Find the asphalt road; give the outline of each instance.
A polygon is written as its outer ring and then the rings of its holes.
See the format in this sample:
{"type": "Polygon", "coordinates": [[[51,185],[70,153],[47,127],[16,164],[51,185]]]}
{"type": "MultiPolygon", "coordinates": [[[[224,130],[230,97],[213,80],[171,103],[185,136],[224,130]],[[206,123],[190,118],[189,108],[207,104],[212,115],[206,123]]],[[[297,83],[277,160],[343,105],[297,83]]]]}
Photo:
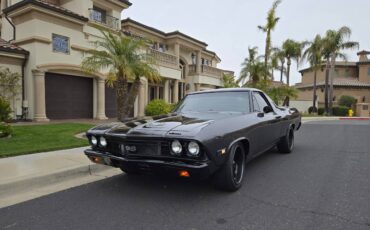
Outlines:
{"type": "Polygon", "coordinates": [[[82,229],[161,229],[296,229],[370,229],[370,121],[328,121],[306,123],[296,134],[296,142],[294,154],[282,155],[273,151],[265,154],[247,165],[245,185],[236,193],[228,193],[215,190],[209,182],[194,182],[172,179],[166,179],[148,176],[131,177],[125,175],[113,177],[102,181],[85,185],[6,208],[0,210],[0,229],[33,229],[37,230],[82,229]]]}

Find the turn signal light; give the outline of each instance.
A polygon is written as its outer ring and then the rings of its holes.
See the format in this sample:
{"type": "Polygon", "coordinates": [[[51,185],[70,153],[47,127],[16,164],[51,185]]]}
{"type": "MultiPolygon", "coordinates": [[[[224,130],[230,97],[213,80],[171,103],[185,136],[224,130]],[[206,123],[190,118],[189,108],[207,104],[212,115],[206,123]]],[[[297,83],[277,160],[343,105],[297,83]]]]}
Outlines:
{"type": "Polygon", "coordinates": [[[180,171],[179,172],[179,176],[182,177],[190,177],[190,175],[188,171],[184,170],[180,171]]]}
{"type": "Polygon", "coordinates": [[[95,163],[100,163],[100,158],[98,157],[90,157],[91,160],[95,163]]]}

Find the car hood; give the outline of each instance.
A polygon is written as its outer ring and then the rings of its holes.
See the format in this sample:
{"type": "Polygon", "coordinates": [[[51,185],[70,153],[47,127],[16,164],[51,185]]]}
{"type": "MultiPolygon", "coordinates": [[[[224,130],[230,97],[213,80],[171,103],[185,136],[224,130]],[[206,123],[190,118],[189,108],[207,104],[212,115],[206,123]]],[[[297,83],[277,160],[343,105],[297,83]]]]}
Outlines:
{"type": "Polygon", "coordinates": [[[237,115],[236,114],[228,113],[185,113],[183,114],[170,114],[161,116],[153,117],[148,117],[141,119],[137,119],[122,123],[108,125],[99,126],[91,130],[92,131],[96,130],[97,131],[105,129],[105,135],[115,135],[138,136],[147,136],[151,135],[158,136],[194,136],[199,132],[205,127],[219,120],[229,118],[237,115]]]}

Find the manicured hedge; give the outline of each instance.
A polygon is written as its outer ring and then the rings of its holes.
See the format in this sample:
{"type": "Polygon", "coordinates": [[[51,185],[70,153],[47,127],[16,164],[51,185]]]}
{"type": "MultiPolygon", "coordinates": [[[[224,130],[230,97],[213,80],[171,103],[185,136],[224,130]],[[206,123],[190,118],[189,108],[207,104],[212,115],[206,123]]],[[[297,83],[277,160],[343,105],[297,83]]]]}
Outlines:
{"type": "Polygon", "coordinates": [[[333,107],[333,115],[336,116],[347,116],[348,114],[348,110],[350,110],[346,107],[344,106],[341,106],[337,107],[333,107]]]}
{"type": "MultiPolygon", "coordinates": [[[[348,110],[350,109],[344,106],[339,106],[337,107],[333,107],[333,116],[348,116],[348,110]]],[[[318,111],[318,115],[323,115],[325,111],[325,109],[323,108],[319,108],[318,111]]]]}
{"type": "Polygon", "coordinates": [[[171,112],[171,106],[163,100],[161,100],[157,99],[152,101],[146,106],[145,111],[145,115],[148,116],[154,116],[166,114],[171,112]]]}
{"type": "Polygon", "coordinates": [[[324,114],[325,110],[324,108],[318,108],[318,115],[323,115],[324,114]]]}
{"type": "Polygon", "coordinates": [[[350,96],[345,95],[341,96],[338,103],[340,106],[344,106],[349,108],[356,103],[356,99],[355,98],[351,96],[350,96]]]}

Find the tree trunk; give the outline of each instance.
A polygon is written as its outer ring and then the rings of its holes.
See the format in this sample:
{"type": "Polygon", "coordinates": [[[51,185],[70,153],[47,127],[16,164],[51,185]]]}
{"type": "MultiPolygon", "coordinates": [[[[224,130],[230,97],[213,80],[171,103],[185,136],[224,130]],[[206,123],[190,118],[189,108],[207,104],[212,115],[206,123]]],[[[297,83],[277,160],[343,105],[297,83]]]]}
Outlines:
{"type": "Polygon", "coordinates": [[[271,80],[274,81],[274,68],[272,68],[271,71],[271,80]]]}
{"type": "Polygon", "coordinates": [[[287,77],[286,75],[287,79],[287,86],[291,85],[290,84],[290,72],[291,60],[292,59],[288,58],[287,63],[287,77]]]}
{"type": "Polygon", "coordinates": [[[130,115],[130,113],[134,107],[135,102],[138,95],[138,93],[140,89],[141,83],[140,78],[136,78],[131,87],[129,91],[129,95],[126,97],[128,98],[127,103],[127,110],[125,112],[128,118],[130,115]]]}
{"type": "Polygon", "coordinates": [[[264,80],[267,80],[267,76],[268,70],[267,72],[268,63],[270,47],[271,40],[270,36],[271,36],[269,29],[267,32],[266,39],[265,54],[265,61],[264,59],[266,71],[264,78],[264,80]]]}
{"type": "Polygon", "coordinates": [[[325,84],[325,113],[327,114],[329,113],[328,96],[328,92],[329,78],[330,62],[329,58],[327,58],[326,63],[326,67],[325,84]]]}
{"type": "Polygon", "coordinates": [[[317,69],[315,68],[314,76],[313,91],[313,113],[316,113],[317,111],[316,105],[317,91],[316,93],[317,89],[317,69]]]}
{"type": "MultiPolygon", "coordinates": [[[[290,72],[291,60],[289,57],[287,60],[287,85],[289,88],[290,84],[290,72]]],[[[286,98],[286,103],[285,101],[286,106],[289,106],[290,99],[288,95],[286,98]]]]}
{"type": "Polygon", "coordinates": [[[283,78],[284,68],[284,64],[282,61],[281,65],[280,74],[280,82],[283,83],[283,78]]]}
{"type": "Polygon", "coordinates": [[[117,117],[119,121],[123,121],[127,118],[125,114],[125,108],[127,105],[126,100],[128,93],[128,83],[126,79],[123,75],[119,73],[118,76],[117,80],[115,84],[116,92],[117,114],[117,117]]]}
{"type": "Polygon", "coordinates": [[[332,116],[333,114],[333,89],[333,85],[335,69],[335,60],[336,62],[335,54],[331,55],[331,63],[329,75],[329,82],[330,86],[329,91],[329,115],[332,116]]]}

